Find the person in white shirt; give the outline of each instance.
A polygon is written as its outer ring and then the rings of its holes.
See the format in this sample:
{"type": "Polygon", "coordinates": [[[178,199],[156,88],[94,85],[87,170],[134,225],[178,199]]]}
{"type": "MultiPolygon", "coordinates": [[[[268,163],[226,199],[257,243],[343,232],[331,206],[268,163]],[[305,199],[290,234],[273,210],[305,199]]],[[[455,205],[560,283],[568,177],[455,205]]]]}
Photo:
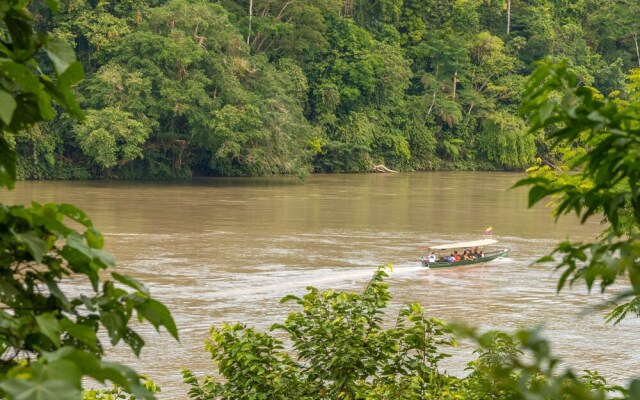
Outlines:
{"type": "Polygon", "coordinates": [[[431,253],[428,257],[428,262],[431,263],[435,263],[437,259],[435,253],[431,253]]]}

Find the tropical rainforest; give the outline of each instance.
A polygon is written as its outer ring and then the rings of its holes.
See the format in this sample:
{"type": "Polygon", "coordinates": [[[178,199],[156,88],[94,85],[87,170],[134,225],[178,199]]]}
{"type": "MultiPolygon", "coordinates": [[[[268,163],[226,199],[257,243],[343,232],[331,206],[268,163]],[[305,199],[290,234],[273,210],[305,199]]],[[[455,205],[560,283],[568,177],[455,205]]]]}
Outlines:
{"type": "MultiPolygon", "coordinates": [[[[168,3],[0,0],[0,187],[12,188],[17,177],[175,177],[199,174],[240,175],[318,171],[360,171],[377,162],[408,169],[449,168],[521,168],[533,156],[539,162],[518,185],[529,186],[529,206],[552,197],[555,215],[575,214],[583,223],[592,217],[603,219],[605,227],[598,240],[588,243],[563,242],[538,262],[552,262],[562,272],[556,289],[577,283],[604,291],[616,282],[627,288],[617,293],[607,321],[615,323],[640,314],[640,69],[629,69],[640,61],[637,43],[637,2],[543,1],[529,3],[456,1],[448,3],[380,1],[364,7],[355,2],[268,2],[261,5],[175,1],[168,3]],[[549,52],[564,61],[541,61],[525,80],[532,60],[549,52]]],[[[563,367],[536,330],[485,333],[429,318],[418,303],[403,306],[392,328],[384,328],[384,310],[391,297],[381,267],[361,294],[309,288],[307,295],[284,297],[301,308],[273,327],[289,341],[238,323],[213,327],[206,343],[219,375],[199,377],[186,368],[182,373],[190,399],[518,399],[640,399],[640,379],[632,379],[627,386],[611,385],[593,369],[578,373],[563,367]],[[438,366],[457,337],[472,340],[478,347],[463,379],[449,375],[438,366]]],[[[136,331],[144,321],[178,339],[178,329],[167,307],[153,298],[144,283],[114,271],[115,259],[103,250],[104,238],[84,212],[69,204],[0,205],[0,398],[77,400],[154,399],[159,387],[126,365],[105,361],[105,344],[126,343],[137,356],[146,343],[136,331]],[[116,385],[111,389],[84,389],[86,378],[116,385]],[[87,290],[74,290],[82,278],[87,290]]]]}
{"type": "Polygon", "coordinates": [[[590,85],[605,94],[624,99],[629,96],[627,77],[640,62],[637,39],[640,8],[638,1],[606,0],[167,0],[63,0],[55,14],[48,7],[49,1],[37,0],[30,4],[37,32],[49,32],[74,47],[86,77],[72,89],[86,115],[79,121],[58,110],[55,118],[22,131],[15,139],[18,179],[163,179],[196,176],[249,176],[273,174],[305,175],[310,172],[365,172],[380,164],[395,170],[523,170],[537,159],[554,165],[554,157],[543,137],[521,135],[527,128],[518,110],[527,77],[535,67],[535,61],[549,55],[566,60],[578,74],[581,85],[590,85]]]}

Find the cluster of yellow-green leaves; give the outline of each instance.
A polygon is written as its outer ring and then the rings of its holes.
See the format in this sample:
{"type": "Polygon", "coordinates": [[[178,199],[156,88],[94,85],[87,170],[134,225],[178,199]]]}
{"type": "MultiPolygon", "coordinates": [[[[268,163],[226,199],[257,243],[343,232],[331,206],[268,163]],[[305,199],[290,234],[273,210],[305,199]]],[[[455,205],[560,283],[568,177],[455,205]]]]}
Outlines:
{"type": "Polygon", "coordinates": [[[579,376],[570,370],[562,370],[547,341],[536,331],[522,330],[511,335],[494,331],[481,333],[471,328],[451,325],[427,316],[425,309],[416,303],[403,306],[392,324],[385,310],[392,297],[384,280],[388,273],[380,267],[363,293],[329,290],[321,292],[311,286],[304,297],[286,296],[281,302],[294,301],[300,309],[291,313],[283,323],[273,325],[269,334],[238,323],[213,327],[206,345],[218,370],[218,378],[210,376],[199,379],[191,370],[183,370],[184,382],[190,386],[189,395],[192,400],[235,399],[376,400],[409,399],[464,399],[475,400],[498,399],[606,399],[607,395],[633,399],[633,393],[621,387],[611,386],[595,371],[585,371],[579,376]],[[466,378],[447,373],[439,363],[449,355],[445,351],[456,345],[456,336],[476,345],[476,359],[468,363],[466,378]]]}
{"type": "MultiPolygon", "coordinates": [[[[590,290],[598,282],[603,293],[620,276],[626,276],[631,283],[630,288],[619,295],[616,301],[627,301],[612,312],[608,318],[618,322],[629,313],[639,314],[640,272],[640,117],[637,101],[621,101],[614,96],[607,99],[592,88],[580,85],[575,74],[566,63],[542,62],[532,76],[526,93],[522,112],[530,118],[533,131],[543,130],[553,148],[566,149],[561,152],[570,157],[558,168],[547,166],[532,168],[528,179],[522,180],[518,185],[530,185],[529,200],[530,206],[551,195],[555,200],[555,216],[572,213],[579,217],[582,223],[593,217],[604,219],[607,228],[598,242],[588,243],[562,242],[551,255],[540,261],[552,261],[559,256],[561,260],[556,267],[563,271],[557,287],[559,291],[569,282],[584,281],[590,290]]],[[[630,87],[634,84],[632,73],[630,87]]]]}

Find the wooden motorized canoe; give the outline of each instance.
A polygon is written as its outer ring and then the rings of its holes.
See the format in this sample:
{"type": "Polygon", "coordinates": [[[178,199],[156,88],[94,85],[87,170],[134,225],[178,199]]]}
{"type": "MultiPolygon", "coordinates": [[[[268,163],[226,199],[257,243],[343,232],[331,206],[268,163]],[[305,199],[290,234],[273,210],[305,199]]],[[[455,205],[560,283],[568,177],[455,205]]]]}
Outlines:
{"type": "Polygon", "coordinates": [[[498,241],[494,239],[483,239],[474,241],[450,243],[429,247],[429,251],[434,255],[437,250],[440,254],[437,256],[435,261],[429,261],[429,256],[424,256],[420,258],[423,267],[430,268],[448,268],[466,265],[479,264],[483,264],[508,255],[509,249],[502,249],[483,251],[482,257],[476,257],[470,260],[461,259],[460,261],[445,261],[443,253],[446,249],[448,256],[449,252],[469,250],[478,247],[478,248],[496,244],[498,241]]]}

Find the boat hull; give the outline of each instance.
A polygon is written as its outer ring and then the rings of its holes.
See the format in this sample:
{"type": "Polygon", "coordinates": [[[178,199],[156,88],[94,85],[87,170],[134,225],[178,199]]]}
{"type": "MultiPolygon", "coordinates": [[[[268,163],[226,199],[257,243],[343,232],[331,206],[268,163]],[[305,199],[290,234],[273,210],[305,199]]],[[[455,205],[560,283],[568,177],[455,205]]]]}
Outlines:
{"type": "Polygon", "coordinates": [[[448,268],[467,265],[479,264],[483,264],[508,255],[509,251],[508,249],[504,249],[485,253],[485,257],[480,258],[473,260],[463,260],[455,262],[440,262],[430,263],[424,256],[421,260],[423,267],[430,268],[448,268]]]}

